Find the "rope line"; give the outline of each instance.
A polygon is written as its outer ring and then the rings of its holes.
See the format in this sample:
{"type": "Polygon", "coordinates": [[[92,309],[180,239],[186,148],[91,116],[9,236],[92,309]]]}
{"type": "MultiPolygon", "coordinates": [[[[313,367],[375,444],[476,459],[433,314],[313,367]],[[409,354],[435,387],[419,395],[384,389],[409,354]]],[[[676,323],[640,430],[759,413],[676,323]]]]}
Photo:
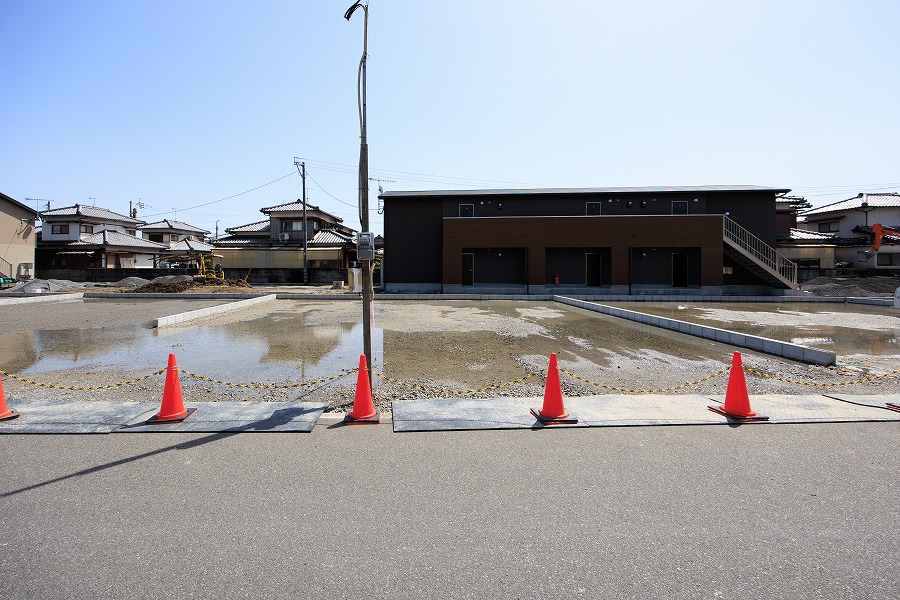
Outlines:
{"type": "Polygon", "coordinates": [[[746,373],[767,379],[770,379],[794,385],[798,385],[812,387],[836,387],[857,385],[894,377],[895,375],[900,374],[900,369],[888,372],[881,375],[839,382],[825,383],[808,382],[786,379],[765,371],[755,369],[745,366],[744,369],[746,373]]]}
{"type": "Polygon", "coordinates": [[[133,384],[152,378],[165,372],[165,368],[141,377],[112,384],[97,386],[84,387],[78,386],[65,386],[34,381],[29,379],[25,378],[0,370],[0,374],[10,378],[10,379],[43,388],[70,391],[95,391],[111,389],[133,384]]]}
{"type": "MultiPolygon", "coordinates": [[[[446,389],[426,386],[386,376],[372,369],[371,373],[384,381],[418,391],[449,396],[463,396],[494,391],[517,385],[546,372],[547,367],[511,381],[475,389],[446,389]]],[[[277,389],[292,389],[329,383],[358,372],[358,368],[346,370],[337,375],[313,380],[290,384],[254,384],[229,382],[202,375],[176,367],[184,375],[197,380],[234,388],[270,390],[277,389]]],[[[873,376],[838,382],[820,383],[790,379],[744,365],[744,371],[749,375],[793,385],[822,388],[858,385],[896,377],[900,373],[900,369],[873,376]]],[[[653,389],[632,389],[605,384],[585,378],[562,368],[558,370],[578,381],[594,386],[622,393],[639,394],[656,394],[676,391],[692,387],[711,380],[730,371],[730,365],[702,378],[670,387],[653,389]]],[[[97,386],[68,386],[39,382],[1,370],[0,375],[19,382],[49,389],[69,391],[96,391],[112,389],[141,382],[165,373],[167,369],[161,369],[146,375],[116,383],[97,386]]]]}
{"type": "Polygon", "coordinates": [[[456,396],[468,395],[493,391],[521,383],[527,380],[543,373],[547,369],[543,369],[524,376],[515,380],[495,385],[487,386],[479,389],[455,390],[428,387],[410,383],[402,380],[387,377],[375,370],[371,373],[385,381],[406,387],[414,390],[440,394],[447,396],[453,395],[456,396]]]}
{"type": "Polygon", "coordinates": [[[224,381],[201,375],[179,368],[179,371],[192,378],[199,380],[218,384],[234,388],[251,389],[291,389],[311,386],[334,381],[356,372],[358,372],[358,368],[348,370],[338,375],[319,379],[292,384],[254,384],[236,383],[224,381]]]}
{"type": "Polygon", "coordinates": [[[589,380],[581,377],[565,369],[558,369],[563,373],[575,379],[588,384],[607,389],[619,392],[636,394],[649,393],[661,393],[674,391],[691,387],[710,380],[723,374],[729,371],[730,367],[726,367],[714,373],[698,380],[666,388],[652,389],[631,389],[612,386],[589,380]]]}

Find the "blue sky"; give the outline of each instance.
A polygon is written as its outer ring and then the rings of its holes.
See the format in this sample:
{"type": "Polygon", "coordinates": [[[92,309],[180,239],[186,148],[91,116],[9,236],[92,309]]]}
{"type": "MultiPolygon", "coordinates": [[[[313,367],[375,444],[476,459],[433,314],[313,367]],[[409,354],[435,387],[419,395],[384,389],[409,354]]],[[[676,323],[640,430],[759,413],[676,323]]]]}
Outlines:
{"type": "MultiPolygon", "coordinates": [[[[790,188],[819,206],[864,192],[900,191],[900,67],[900,3],[891,0],[803,1],[644,1],[370,0],[367,128],[371,179],[372,230],[382,232],[383,217],[375,211],[378,184],[389,190],[748,184],[790,188]]],[[[302,195],[293,157],[307,161],[309,200],[358,229],[356,168],[360,146],[355,77],[362,48],[363,13],[359,10],[349,23],[341,17],[352,1],[17,1],[1,2],[0,189],[17,200],[50,199],[54,207],[93,203],[125,214],[130,202],[142,202],[141,219],[175,218],[215,231],[264,219],[258,209],[291,201],[302,195]]]]}

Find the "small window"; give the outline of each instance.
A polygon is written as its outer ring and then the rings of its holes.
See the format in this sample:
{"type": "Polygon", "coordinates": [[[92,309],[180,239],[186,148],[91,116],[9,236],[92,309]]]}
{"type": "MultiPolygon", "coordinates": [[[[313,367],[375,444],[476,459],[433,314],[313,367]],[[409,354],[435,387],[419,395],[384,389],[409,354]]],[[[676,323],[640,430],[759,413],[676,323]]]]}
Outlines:
{"type": "Polygon", "coordinates": [[[818,231],[823,233],[838,232],[839,230],[839,221],[832,221],[830,222],[823,222],[818,224],[818,231]]]}
{"type": "Polygon", "coordinates": [[[82,224],[81,226],[80,224],[80,233],[92,234],[94,231],[94,229],[92,225],[86,225],[82,224]]]}
{"type": "Polygon", "coordinates": [[[148,235],[148,239],[153,242],[160,243],[164,242],[163,241],[163,234],[159,233],[149,233],[148,235]]]}
{"type": "Polygon", "coordinates": [[[127,230],[124,232],[128,235],[135,236],[136,238],[136,230],[127,230]]]}
{"type": "Polygon", "coordinates": [[[602,202],[586,202],[586,215],[590,216],[593,215],[602,215],[602,202]]]}
{"type": "Polygon", "coordinates": [[[803,268],[816,268],[816,269],[820,268],[820,259],[815,258],[813,259],[801,259],[797,260],[798,267],[803,268]]]}
{"type": "Polygon", "coordinates": [[[69,234],[69,224],[61,224],[59,225],[52,225],[51,230],[52,234],[69,234]]]}
{"type": "Polygon", "coordinates": [[[877,266],[900,266],[900,254],[886,253],[882,252],[877,255],[877,266]]]}
{"type": "Polygon", "coordinates": [[[171,234],[170,237],[170,241],[173,242],[178,242],[179,240],[178,235],[176,234],[171,234]]]}
{"type": "Polygon", "coordinates": [[[459,204],[459,217],[474,217],[474,204],[459,204]]]}
{"type": "Polygon", "coordinates": [[[684,215],[688,214],[688,201],[672,201],[672,215],[684,215]]]}

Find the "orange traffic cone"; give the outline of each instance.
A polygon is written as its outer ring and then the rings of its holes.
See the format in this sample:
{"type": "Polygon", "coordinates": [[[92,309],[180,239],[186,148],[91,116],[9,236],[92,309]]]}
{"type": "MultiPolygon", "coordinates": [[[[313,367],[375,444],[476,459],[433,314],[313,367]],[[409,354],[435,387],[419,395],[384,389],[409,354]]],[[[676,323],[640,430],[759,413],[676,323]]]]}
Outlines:
{"type": "Polygon", "coordinates": [[[365,355],[360,355],[360,359],[357,384],[353,409],[345,417],[344,422],[348,424],[376,424],[380,422],[380,416],[378,411],[374,407],[368,373],[368,369],[365,355]]]}
{"type": "Polygon", "coordinates": [[[195,412],[197,408],[186,409],[184,406],[178,374],[178,370],[174,353],[170,353],[166,373],[166,378],[160,411],[153,417],[148,420],[146,424],[158,424],[182,422],[195,412]]]}
{"type": "Polygon", "coordinates": [[[570,415],[564,408],[556,354],[551,353],[547,376],[544,396],[543,407],[539,410],[532,408],[531,412],[541,423],[548,424],[568,424],[577,423],[578,419],[570,415]]]}
{"type": "Polygon", "coordinates": [[[757,421],[768,420],[767,416],[758,415],[751,410],[744,371],[740,352],[734,352],[726,394],[725,403],[718,407],[708,406],[709,410],[738,421],[757,421]]]}
{"type": "Polygon", "coordinates": [[[19,412],[12,410],[8,408],[6,402],[5,395],[2,384],[2,380],[0,380],[0,421],[13,419],[21,415],[19,412]]]}

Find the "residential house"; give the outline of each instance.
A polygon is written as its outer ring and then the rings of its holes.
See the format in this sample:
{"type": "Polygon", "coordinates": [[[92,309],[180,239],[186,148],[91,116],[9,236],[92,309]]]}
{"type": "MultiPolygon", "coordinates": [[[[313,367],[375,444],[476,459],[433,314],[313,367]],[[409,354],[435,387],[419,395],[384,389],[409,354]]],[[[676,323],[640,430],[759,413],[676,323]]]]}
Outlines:
{"type": "Polygon", "coordinates": [[[168,246],[169,252],[165,255],[160,255],[157,260],[158,266],[198,264],[200,260],[212,257],[213,246],[205,242],[206,236],[211,232],[177,220],[163,219],[163,220],[139,226],[138,229],[146,240],[168,246]]]}
{"type": "MultiPolygon", "coordinates": [[[[888,269],[900,267],[900,235],[885,235],[878,251],[873,253],[870,248],[874,240],[873,225],[878,224],[894,230],[900,230],[900,193],[861,193],[851,198],[800,212],[798,228],[808,232],[830,235],[823,242],[821,268],[827,268],[827,255],[829,246],[833,246],[834,264],[859,268],[888,269]]],[[[808,249],[811,258],[812,249],[808,249]]]]}
{"type": "Polygon", "coordinates": [[[306,243],[307,268],[333,271],[322,275],[321,282],[330,282],[336,278],[334,271],[348,268],[356,258],[355,231],[343,224],[343,219],[307,203],[304,221],[304,208],[302,200],[260,209],[267,219],[249,224],[225,229],[226,235],[214,240],[214,252],[220,255],[224,269],[253,270],[257,281],[289,282],[302,282],[304,265],[304,239],[306,243]]]}
{"type": "Polygon", "coordinates": [[[72,206],[43,211],[40,215],[43,225],[36,252],[36,269],[107,268],[152,268],[158,256],[167,253],[169,246],[140,238],[137,229],[143,221],[99,207],[76,204],[72,206]]]}
{"type": "Polygon", "coordinates": [[[36,225],[37,211],[0,192],[0,239],[3,243],[0,247],[0,276],[16,279],[34,277],[35,250],[36,244],[36,225]]]}
{"type": "Polygon", "coordinates": [[[776,252],[776,199],[790,190],[755,186],[703,186],[691,187],[606,188],[384,192],[378,197],[384,204],[385,230],[384,288],[389,292],[500,293],[595,293],[784,294],[796,289],[796,265],[776,252]]]}

